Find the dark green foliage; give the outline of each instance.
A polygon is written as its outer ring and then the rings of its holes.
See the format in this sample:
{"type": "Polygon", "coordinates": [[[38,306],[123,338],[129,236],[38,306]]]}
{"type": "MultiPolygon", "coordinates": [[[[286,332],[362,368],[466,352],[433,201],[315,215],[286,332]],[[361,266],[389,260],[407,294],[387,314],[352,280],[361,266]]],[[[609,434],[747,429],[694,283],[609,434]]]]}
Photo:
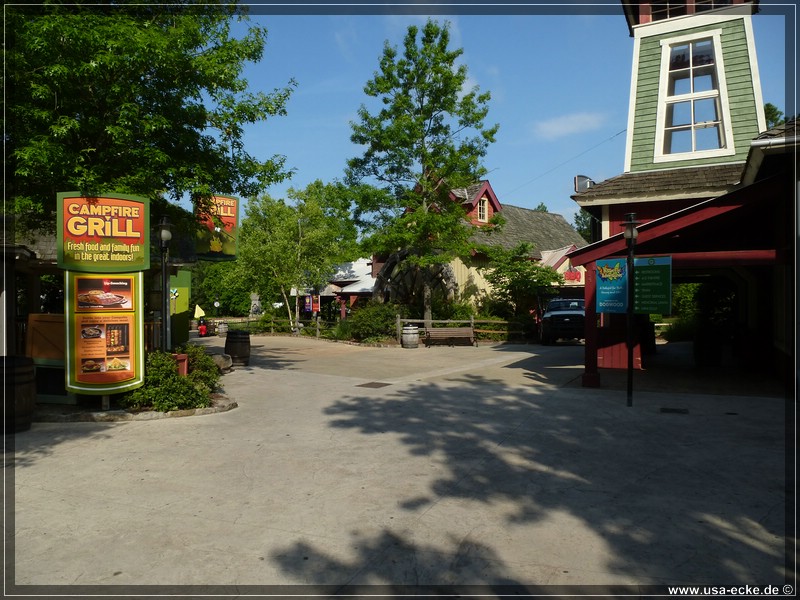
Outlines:
{"type": "Polygon", "coordinates": [[[592,222],[596,219],[588,212],[581,208],[575,214],[573,223],[574,227],[584,240],[590,243],[594,242],[592,232],[592,222]]]}
{"type": "Polygon", "coordinates": [[[271,93],[249,91],[242,72],[247,63],[261,61],[266,41],[266,29],[255,25],[235,39],[232,25],[244,11],[236,3],[216,4],[212,10],[200,5],[133,7],[124,3],[72,4],[50,2],[8,5],[5,14],[6,163],[7,175],[6,196],[21,228],[53,230],[57,191],[78,191],[89,196],[111,191],[147,196],[153,201],[153,208],[162,211],[167,198],[176,201],[187,195],[201,207],[213,193],[224,192],[246,197],[287,176],[281,155],[264,160],[246,153],[243,143],[244,126],[283,114],[295,81],[271,93]]]}
{"type": "Polygon", "coordinates": [[[766,120],[768,129],[773,128],[785,123],[784,113],[781,111],[774,105],[770,103],[766,103],[764,107],[766,120]]]}
{"type": "Polygon", "coordinates": [[[697,293],[701,284],[693,283],[675,284],[672,289],[672,303],[673,315],[685,320],[691,320],[696,315],[698,307],[697,304],[697,293]]]}
{"type": "Polygon", "coordinates": [[[197,386],[201,386],[209,393],[214,392],[217,388],[221,376],[217,367],[210,355],[206,353],[205,348],[201,346],[190,344],[181,347],[177,352],[188,354],[188,380],[197,386]]]}
{"type": "Polygon", "coordinates": [[[475,315],[475,310],[472,304],[468,302],[448,302],[439,300],[433,303],[433,318],[437,320],[458,320],[463,319],[468,320],[475,315]]]}
{"type": "Polygon", "coordinates": [[[462,205],[449,199],[449,190],[469,186],[480,180],[486,171],[481,162],[490,143],[494,142],[497,126],[484,126],[491,94],[468,88],[467,67],[457,62],[463,53],[461,49],[449,50],[449,25],[428,20],[423,27],[409,26],[400,51],[386,42],[376,73],[363,90],[374,100],[372,112],[363,104],[358,111],[358,120],[352,123],[351,141],[363,148],[363,155],[348,160],[347,179],[354,189],[364,193],[355,194],[356,218],[363,229],[365,244],[370,252],[389,254],[404,249],[404,261],[419,268],[422,280],[425,320],[431,319],[431,293],[437,268],[456,256],[468,256],[473,228],[466,222],[462,205]],[[382,188],[370,190],[358,185],[371,182],[382,188]]]}
{"type": "Polygon", "coordinates": [[[690,341],[694,339],[697,331],[697,325],[694,319],[685,319],[681,318],[672,323],[661,333],[661,337],[669,342],[690,341]]]}
{"type": "Polygon", "coordinates": [[[329,331],[327,337],[332,339],[345,341],[353,339],[352,326],[352,319],[345,319],[337,322],[336,326],[333,330],[329,331]]]}
{"type": "Polygon", "coordinates": [[[228,262],[217,262],[199,261],[192,269],[192,297],[190,303],[190,307],[193,312],[195,305],[200,305],[208,318],[218,315],[231,316],[248,316],[251,304],[250,295],[252,291],[247,287],[242,279],[236,275],[235,266],[228,262]],[[214,308],[214,303],[217,299],[220,303],[219,309],[214,308]]]}
{"type": "Polygon", "coordinates": [[[394,337],[396,333],[396,316],[400,311],[397,305],[385,303],[370,302],[365,306],[355,310],[349,318],[352,337],[358,341],[373,341],[389,337],[394,337]]]}
{"type": "Polygon", "coordinates": [[[492,300],[494,301],[491,310],[508,317],[526,314],[538,304],[538,298],[553,293],[554,285],[563,284],[563,277],[550,267],[540,266],[528,258],[531,250],[530,244],[522,243],[515,248],[508,250],[498,247],[490,247],[485,250],[489,258],[489,265],[482,269],[486,278],[493,286],[492,300]]]}
{"type": "Polygon", "coordinates": [[[210,394],[213,377],[208,371],[217,371],[217,367],[209,357],[210,363],[201,358],[196,351],[191,350],[190,359],[195,371],[185,378],[177,373],[177,364],[171,353],[156,351],[147,354],[144,385],[120,398],[120,404],[127,408],[137,410],[153,410],[163,412],[206,407],[210,405],[210,394]]]}

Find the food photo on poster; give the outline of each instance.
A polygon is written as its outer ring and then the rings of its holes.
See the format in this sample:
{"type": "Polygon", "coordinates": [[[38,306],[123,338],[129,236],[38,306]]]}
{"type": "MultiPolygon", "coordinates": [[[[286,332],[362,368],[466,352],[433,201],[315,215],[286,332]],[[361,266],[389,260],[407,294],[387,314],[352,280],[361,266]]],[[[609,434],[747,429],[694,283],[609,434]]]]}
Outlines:
{"type": "Polygon", "coordinates": [[[132,277],[114,277],[78,276],[76,280],[77,291],[76,295],[77,309],[114,309],[131,310],[132,296],[132,277]]]}
{"type": "Polygon", "coordinates": [[[128,380],[134,377],[135,358],[136,350],[132,340],[132,333],[134,326],[134,315],[130,313],[103,313],[101,308],[93,312],[89,311],[76,315],[77,334],[75,342],[75,353],[78,358],[76,381],[93,384],[106,384],[128,380]]]}

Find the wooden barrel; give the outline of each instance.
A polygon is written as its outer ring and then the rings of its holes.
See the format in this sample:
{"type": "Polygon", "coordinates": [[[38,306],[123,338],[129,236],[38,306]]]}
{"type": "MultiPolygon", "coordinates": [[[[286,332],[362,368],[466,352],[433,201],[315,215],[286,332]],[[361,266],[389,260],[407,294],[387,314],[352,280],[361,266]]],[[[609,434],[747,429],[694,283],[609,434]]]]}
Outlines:
{"type": "Polygon", "coordinates": [[[250,336],[249,332],[240,330],[229,330],[227,334],[224,353],[230,356],[234,366],[246,366],[249,364],[250,352],[250,336]]]}
{"type": "Polygon", "coordinates": [[[417,348],[419,344],[419,330],[417,326],[404,326],[402,330],[401,344],[403,348],[417,348]]]}
{"type": "Polygon", "coordinates": [[[228,325],[226,322],[222,321],[217,323],[217,330],[218,336],[223,337],[227,336],[228,330],[228,325]]]}
{"type": "Polygon", "coordinates": [[[3,377],[5,384],[4,388],[5,400],[5,433],[10,434],[27,430],[31,427],[36,397],[35,373],[33,360],[29,357],[21,356],[7,356],[2,358],[3,377]]]}

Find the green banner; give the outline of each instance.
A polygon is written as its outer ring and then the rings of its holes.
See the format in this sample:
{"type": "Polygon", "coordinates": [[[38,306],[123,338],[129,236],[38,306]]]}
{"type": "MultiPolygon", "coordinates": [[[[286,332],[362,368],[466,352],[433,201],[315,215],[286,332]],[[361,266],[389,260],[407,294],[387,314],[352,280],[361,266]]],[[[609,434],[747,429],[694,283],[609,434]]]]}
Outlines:
{"type": "Polygon", "coordinates": [[[643,257],[634,259],[634,312],[642,314],[658,314],[667,315],[672,313],[671,283],[672,279],[672,261],[670,256],[661,256],[659,257],[643,257]]]}

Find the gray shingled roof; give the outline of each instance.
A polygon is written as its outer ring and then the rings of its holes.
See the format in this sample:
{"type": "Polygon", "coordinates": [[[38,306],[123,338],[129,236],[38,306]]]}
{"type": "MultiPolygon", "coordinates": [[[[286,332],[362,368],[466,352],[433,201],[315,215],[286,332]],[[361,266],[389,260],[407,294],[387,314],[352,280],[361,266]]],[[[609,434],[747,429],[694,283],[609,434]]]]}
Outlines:
{"type": "Polygon", "coordinates": [[[636,198],[658,195],[684,195],[688,197],[696,197],[700,195],[717,196],[730,190],[740,182],[745,163],[666,169],[643,172],[633,172],[625,173],[596,184],[585,191],[571,196],[575,201],[590,201],[603,199],[636,198]]]}
{"type": "Polygon", "coordinates": [[[499,232],[494,232],[489,235],[478,234],[473,238],[479,243],[489,245],[498,245],[506,249],[511,249],[523,242],[531,243],[534,248],[531,257],[541,259],[541,250],[553,250],[574,244],[580,248],[588,244],[562,215],[518,207],[504,204],[500,214],[505,218],[505,223],[499,232]]]}
{"type": "Polygon", "coordinates": [[[475,196],[484,184],[484,181],[481,181],[466,188],[457,188],[451,189],[451,192],[458,198],[462,200],[462,202],[467,202],[472,201],[475,196]]]}
{"type": "Polygon", "coordinates": [[[792,138],[797,136],[797,123],[796,118],[790,118],[785,122],[770,129],[760,134],[755,138],[756,140],[777,138],[775,139],[784,138],[792,138]]]}

